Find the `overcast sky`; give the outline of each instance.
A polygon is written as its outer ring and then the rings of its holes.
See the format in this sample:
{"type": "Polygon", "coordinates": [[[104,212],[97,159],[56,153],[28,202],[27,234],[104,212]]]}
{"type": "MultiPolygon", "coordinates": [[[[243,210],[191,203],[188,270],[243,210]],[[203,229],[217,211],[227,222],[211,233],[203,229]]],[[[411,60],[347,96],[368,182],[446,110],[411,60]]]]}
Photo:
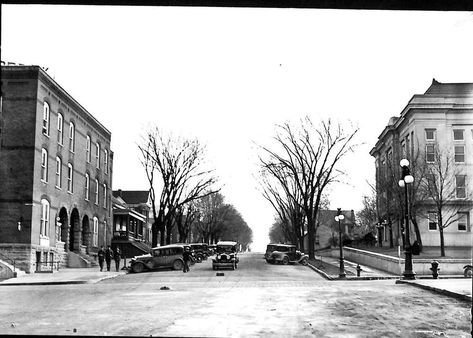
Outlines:
{"type": "Polygon", "coordinates": [[[360,127],[359,142],[365,143],[342,164],[348,175],[349,184],[333,186],[329,195],[332,208],[359,210],[363,195],[370,192],[365,180],[374,181],[374,162],[369,152],[391,116],[398,116],[413,95],[424,93],[434,78],[441,82],[473,82],[473,12],[368,11],[364,10],[149,7],[61,6],[2,5],[1,35],[2,60],[48,67],[48,73],[111,132],[114,155],[113,190],[147,190],[147,181],[138,159],[137,143],[145,129],[152,124],[178,135],[197,137],[207,145],[209,160],[217,171],[226,201],[238,209],[254,232],[254,250],[261,250],[268,241],[268,230],[273,221],[274,212],[257,190],[255,143],[270,144],[275,124],[310,116],[314,121],[329,117],[344,122],[351,121],[360,127]]]}

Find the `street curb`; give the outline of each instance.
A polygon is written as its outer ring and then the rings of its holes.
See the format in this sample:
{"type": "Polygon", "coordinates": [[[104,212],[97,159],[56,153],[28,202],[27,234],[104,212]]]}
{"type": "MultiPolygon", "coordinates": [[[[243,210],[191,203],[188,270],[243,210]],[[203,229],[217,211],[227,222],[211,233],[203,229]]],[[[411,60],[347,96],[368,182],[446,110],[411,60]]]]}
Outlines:
{"type": "Polygon", "coordinates": [[[434,287],[430,286],[407,281],[403,280],[398,280],[397,279],[396,284],[406,284],[430,291],[441,294],[458,299],[464,301],[472,302],[472,297],[467,295],[457,293],[447,290],[434,287]]]}
{"type": "Polygon", "coordinates": [[[95,284],[100,282],[104,280],[115,278],[119,276],[125,274],[116,274],[118,275],[109,276],[105,276],[98,278],[90,280],[76,280],[54,281],[32,282],[24,282],[4,283],[0,283],[0,286],[16,286],[37,285],[57,285],[78,284],[95,284]]]}
{"type": "Polygon", "coordinates": [[[59,281],[39,282],[26,282],[6,283],[0,283],[0,286],[18,286],[37,285],[56,285],[75,284],[85,284],[89,282],[87,281],[82,280],[78,281],[59,281]]]}
{"type": "Polygon", "coordinates": [[[310,268],[318,273],[328,280],[333,281],[350,281],[371,280],[386,280],[399,279],[399,276],[375,276],[355,277],[344,277],[346,278],[333,277],[327,274],[323,271],[308,263],[308,265],[310,268]]]}
{"type": "Polygon", "coordinates": [[[319,269],[312,265],[313,264],[308,263],[307,266],[313,270],[321,275],[328,280],[334,280],[334,278],[330,276],[323,271],[319,269]]]}

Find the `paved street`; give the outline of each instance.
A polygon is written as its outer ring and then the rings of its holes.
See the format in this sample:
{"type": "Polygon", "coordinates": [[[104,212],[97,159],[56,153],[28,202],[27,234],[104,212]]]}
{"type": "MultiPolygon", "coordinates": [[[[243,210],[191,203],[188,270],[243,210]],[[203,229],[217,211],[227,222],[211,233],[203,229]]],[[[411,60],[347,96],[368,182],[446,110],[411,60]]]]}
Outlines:
{"type": "Polygon", "coordinates": [[[460,337],[470,337],[470,303],[403,284],[396,285],[394,280],[360,281],[328,281],[307,267],[296,265],[292,266],[269,265],[261,258],[263,254],[241,254],[239,267],[236,271],[226,270],[223,276],[216,276],[216,271],[212,270],[210,260],[192,266],[189,273],[168,270],[138,274],[123,275],[94,284],[5,286],[0,287],[0,334],[94,335],[187,336],[222,337],[286,337],[433,337],[437,336],[460,337]],[[171,290],[160,290],[164,285],[171,290]]]}

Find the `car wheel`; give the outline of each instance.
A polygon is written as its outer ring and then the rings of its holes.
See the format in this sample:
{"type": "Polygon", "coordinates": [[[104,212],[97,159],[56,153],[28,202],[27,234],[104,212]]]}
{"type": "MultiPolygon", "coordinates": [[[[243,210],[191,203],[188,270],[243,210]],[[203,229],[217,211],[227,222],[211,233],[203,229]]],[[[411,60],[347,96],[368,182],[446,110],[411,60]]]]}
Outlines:
{"type": "Polygon", "coordinates": [[[132,266],[132,271],[135,273],[139,273],[143,272],[144,268],[144,265],[140,263],[137,263],[132,266]]]}
{"type": "Polygon", "coordinates": [[[201,263],[202,261],[202,257],[203,256],[200,255],[196,256],[196,261],[197,263],[201,263]]]}
{"type": "Polygon", "coordinates": [[[308,262],[307,258],[305,258],[301,260],[301,264],[305,266],[306,264],[307,266],[308,262]]]}
{"type": "Polygon", "coordinates": [[[469,278],[471,278],[473,274],[473,272],[472,268],[466,268],[464,272],[464,277],[469,278]]]}
{"type": "Polygon", "coordinates": [[[178,259],[174,261],[172,266],[174,270],[182,270],[184,266],[183,262],[180,260],[178,259]]]}
{"type": "Polygon", "coordinates": [[[288,257],[284,257],[282,261],[283,266],[284,265],[288,265],[289,264],[289,260],[288,257]]]}

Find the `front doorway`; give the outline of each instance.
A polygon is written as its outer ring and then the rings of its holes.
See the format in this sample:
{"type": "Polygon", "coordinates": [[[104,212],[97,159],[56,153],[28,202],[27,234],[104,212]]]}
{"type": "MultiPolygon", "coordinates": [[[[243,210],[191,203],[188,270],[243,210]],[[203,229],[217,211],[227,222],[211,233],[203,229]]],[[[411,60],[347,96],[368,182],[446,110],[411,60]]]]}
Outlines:
{"type": "Polygon", "coordinates": [[[80,222],[78,210],[74,208],[72,211],[71,215],[69,232],[68,245],[68,250],[74,252],[74,251],[78,252],[80,249],[80,222]]]}

